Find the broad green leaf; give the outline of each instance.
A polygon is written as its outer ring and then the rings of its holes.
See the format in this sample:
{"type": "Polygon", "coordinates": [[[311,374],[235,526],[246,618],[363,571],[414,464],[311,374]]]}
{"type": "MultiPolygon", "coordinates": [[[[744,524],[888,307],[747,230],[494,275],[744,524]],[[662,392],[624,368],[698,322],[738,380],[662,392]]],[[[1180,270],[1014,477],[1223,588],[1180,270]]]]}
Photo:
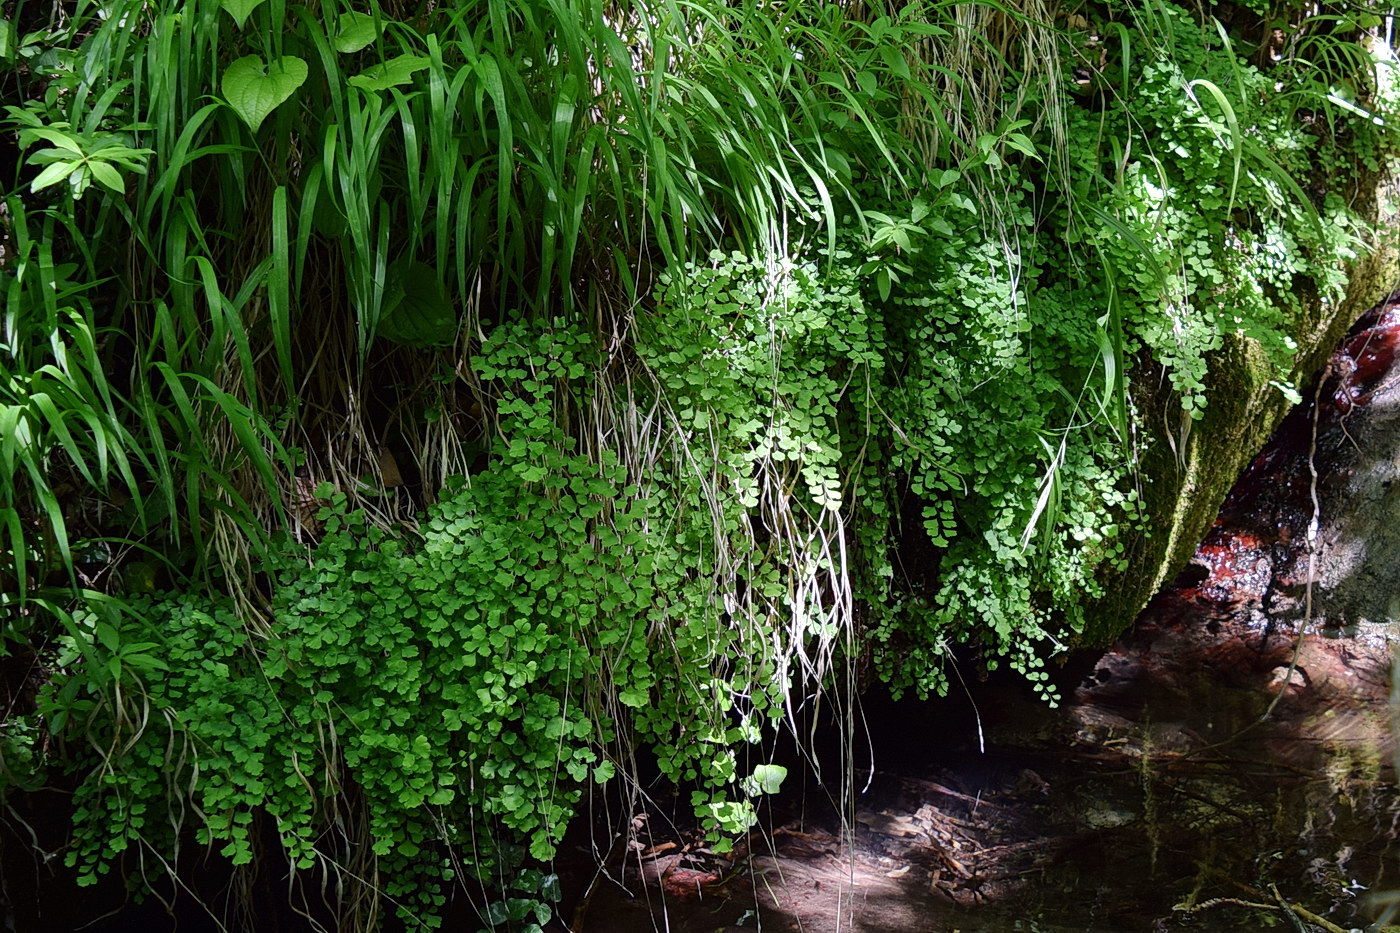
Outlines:
{"type": "Polygon", "coordinates": [[[1006,145],[1011,148],[1022,153],[1028,157],[1033,159],[1040,160],[1040,155],[1036,150],[1033,142],[1027,135],[1020,133],[1010,133],[1006,140],[1006,145]]]}
{"type": "Polygon", "coordinates": [[[22,130],[21,135],[27,144],[36,138],[45,140],[71,153],[81,156],[83,151],[77,139],[70,134],[53,128],[42,127],[22,130]]]}
{"type": "Polygon", "coordinates": [[[0,20],[0,61],[8,62],[14,59],[16,51],[16,40],[17,30],[13,20],[6,18],[0,20]]]}
{"type": "Polygon", "coordinates": [[[232,18],[240,30],[244,27],[246,21],[251,14],[265,0],[221,0],[221,6],[232,18]]]}
{"type": "Polygon", "coordinates": [[[427,57],[408,54],[403,54],[366,70],[360,74],[350,78],[348,83],[367,91],[379,91],[410,83],[415,73],[428,67],[430,63],[427,57]]]}
{"type": "Polygon", "coordinates": [[[337,19],[336,33],[332,43],[337,52],[352,53],[360,50],[373,43],[378,37],[374,16],[358,12],[348,12],[340,15],[337,19]]]}
{"type": "Polygon", "coordinates": [[[756,785],[763,794],[777,794],[788,773],[788,769],[784,766],[771,764],[757,765],[752,776],[756,785]]]}
{"type": "Polygon", "coordinates": [[[36,166],[65,161],[71,162],[75,160],[80,161],[85,158],[84,153],[54,148],[47,148],[38,151],[29,156],[26,161],[28,164],[36,166]]]}
{"type": "Polygon", "coordinates": [[[457,312],[442,290],[437,272],[429,266],[415,262],[395,263],[390,270],[390,281],[383,314],[379,322],[378,334],[399,344],[418,347],[449,347],[455,342],[459,324],[457,312]]]}
{"type": "Polygon", "coordinates": [[[108,163],[100,161],[91,161],[87,164],[95,180],[107,188],[119,194],[125,193],[124,182],[119,172],[108,163]]]}
{"type": "Polygon", "coordinates": [[[36,192],[59,182],[75,171],[81,168],[81,161],[66,161],[52,163],[40,173],[33,181],[30,186],[31,192],[36,192]]]}
{"type": "Polygon", "coordinates": [[[227,101],[254,133],[271,112],[288,99],[306,80],[308,73],[306,61],[294,56],[285,56],[272,63],[265,63],[257,56],[250,55],[233,62],[224,73],[221,88],[227,101]]]}
{"type": "Polygon", "coordinates": [[[113,626],[106,622],[98,622],[95,627],[94,632],[99,642],[108,650],[114,652],[118,649],[120,640],[117,631],[113,626]]]}
{"type": "Polygon", "coordinates": [[[8,542],[14,574],[13,579],[17,580],[18,597],[22,607],[29,581],[26,572],[26,565],[28,558],[28,547],[17,510],[10,508],[0,508],[0,518],[3,518],[5,528],[8,533],[8,542]]]}

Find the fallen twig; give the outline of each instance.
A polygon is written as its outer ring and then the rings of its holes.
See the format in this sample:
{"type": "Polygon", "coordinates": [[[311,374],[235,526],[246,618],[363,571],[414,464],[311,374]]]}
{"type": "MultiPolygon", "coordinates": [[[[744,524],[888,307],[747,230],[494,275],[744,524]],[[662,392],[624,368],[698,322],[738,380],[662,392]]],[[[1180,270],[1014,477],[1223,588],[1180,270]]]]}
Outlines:
{"type": "Polygon", "coordinates": [[[998,804],[982,798],[962,793],[933,781],[885,772],[875,772],[879,776],[892,778],[900,782],[915,786],[931,792],[961,800],[971,804],[975,807],[988,807],[996,809],[1007,809],[1004,805],[998,804]]]}

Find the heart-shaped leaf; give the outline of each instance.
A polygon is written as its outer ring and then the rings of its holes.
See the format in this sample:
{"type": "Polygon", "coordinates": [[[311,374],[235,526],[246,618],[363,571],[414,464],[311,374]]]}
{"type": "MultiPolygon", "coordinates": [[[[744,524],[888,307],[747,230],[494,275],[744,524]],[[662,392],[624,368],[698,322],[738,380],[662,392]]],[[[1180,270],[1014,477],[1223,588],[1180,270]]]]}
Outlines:
{"type": "Polygon", "coordinates": [[[286,101],[307,78],[308,67],[305,61],[294,56],[285,56],[269,64],[264,62],[257,56],[247,56],[232,63],[222,77],[221,88],[227,101],[254,133],[261,123],[277,106],[286,101]]]}
{"type": "Polygon", "coordinates": [[[777,794],[788,773],[787,768],[781,765],[763,764],[755,767],[752,779],[762,794],[777,794]]]}
{"type": "Polygon", "coordinates": [[[361,50],[375,41],[378,36],[374,17],[368,14],[356,12],[348,12],[340,15],[337,19],[337,28],[333,43],[336,50],[342,53],[351,53],[361,50]]]}
{"type": "Polygon", "coordinates": [[[429,61],[428,57],[403,54],[373,67],[349,79],[349,84],[368,91],[378,91],[412,82],[414,73],[428,67],[429,61]]]}
{"type": "Polygon", "coordinates": [[[458,314],[441,287],[436,270],[422,263],[401,260],[391,265],[384,313],[379,323],[379,334],[396,343],[417,347],[445,347],[454,344],[458,329],[458,314]]]}
{"type": "Polygon", "coordinates": [[[221,5],[224,10],[229,13],[241,31],[246,21],[251,14],[265,0],[222,0],[221,5]]]}

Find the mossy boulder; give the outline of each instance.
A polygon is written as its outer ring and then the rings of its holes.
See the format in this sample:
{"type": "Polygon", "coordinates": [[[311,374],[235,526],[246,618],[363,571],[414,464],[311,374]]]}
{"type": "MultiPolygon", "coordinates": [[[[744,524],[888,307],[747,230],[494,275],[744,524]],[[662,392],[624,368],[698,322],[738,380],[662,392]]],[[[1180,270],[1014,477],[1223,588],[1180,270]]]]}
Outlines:
{"type": "MultiPolygon", "coordinates": [[[[1213,522],[1227,493],[1291,408],[1290,402],[1273,383],[1278,375],[1256,343],[1247,337],[1233,335],[1209,358],[1208,403],[1203,419],[1190,420],[1155,364],[1139,366],[1132,379],[1143,432],[1140,476],[1144,499],[1145,531],[1131,540],[1127,568],[1104,579],[1104,595],[1089,605],[1084,633],[1085,645],[1105,646],[1126,629],[1152,596],[1184,568],[1213,522]]],[[[1369,250],[1351,266],[1344,298],[1326,302],[1309,283],[1301,283],[1305,290],[1291,335],[1299,347],[1290,378],[1306,393],[1353,322],[1395,288],[1400,258],[1390,238],[1378,234],[1369,250]]],[[[1384,232],[1394,217],[1380,197],[1391,179],[1370,174],[1357,183],[1361,215],[1384,232]]]]}

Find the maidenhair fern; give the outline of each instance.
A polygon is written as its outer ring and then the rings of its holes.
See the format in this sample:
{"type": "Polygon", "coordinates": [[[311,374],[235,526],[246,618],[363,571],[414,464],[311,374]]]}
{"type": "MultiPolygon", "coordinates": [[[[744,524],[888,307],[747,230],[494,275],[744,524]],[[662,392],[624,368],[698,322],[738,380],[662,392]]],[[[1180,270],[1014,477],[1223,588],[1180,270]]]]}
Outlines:
{"type": "Polygon", "coordinates": [[[741,755],[814,694],[872,670],[896,691],[943,692],[953,644],[1015,669],[1051,703],[1045,658],[1084,639],[1084,606],[1141,528],[1137,455],[1145,421],[1133,377],[1162,374],[1187,417],[1204,411],[1215,350],[1241,336],[1255,341],[1285,380],[1307,288],[1331,300],[1364,233],[1342,198],[1357,165],[1374,170],[1393,148],[1388,101],[1348,22],[1307,34],[1315,55],[1255,69],[1217,26],[1167,3],[1109,3],[1091,30],[1056,20],[1038,1],[957,5],[520,2],[346,4],[202,0],[180,5],[110,0],[0,21],[0,76],[24,159],[5,183],[0,371],[0,638],[53,671],[37,708],[0,721],[0,789],[37,782],[51,748],[75,789],[73,864],[82,879],[211,846],[236,866],[273,857],[339,891],[331,908],[341,928],[374,927],[390,904],[408,921],[433,926],[450,894],[516,881],[517,894],[478,905],[488,925],[548,923],[549,861],[592,787],[630,778],[642,747],[716,837],[747,829],[779,771],[741,767],[741,755]]]}

